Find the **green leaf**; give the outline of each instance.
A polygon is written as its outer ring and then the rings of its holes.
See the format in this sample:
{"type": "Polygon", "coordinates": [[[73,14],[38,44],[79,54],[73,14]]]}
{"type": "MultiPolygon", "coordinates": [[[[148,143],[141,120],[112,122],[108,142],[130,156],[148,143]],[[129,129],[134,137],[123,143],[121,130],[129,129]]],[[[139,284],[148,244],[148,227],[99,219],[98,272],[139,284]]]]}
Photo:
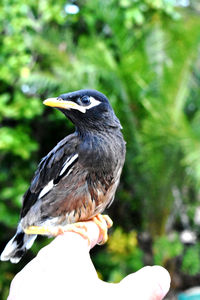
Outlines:
{"type": "Polygon", "coordinates": [[[32,140],[31,139],[26,128],[26,132],[22,126],[17,126],[16,128],[12,128],[6,127],[0,128],[0,149],[3,151],[8,152],[8,151],[14,154],[19,156],[25,160],[30,158],[31,154],[32,151],[36,151],[38,146],[37,143],[32,140]]]}

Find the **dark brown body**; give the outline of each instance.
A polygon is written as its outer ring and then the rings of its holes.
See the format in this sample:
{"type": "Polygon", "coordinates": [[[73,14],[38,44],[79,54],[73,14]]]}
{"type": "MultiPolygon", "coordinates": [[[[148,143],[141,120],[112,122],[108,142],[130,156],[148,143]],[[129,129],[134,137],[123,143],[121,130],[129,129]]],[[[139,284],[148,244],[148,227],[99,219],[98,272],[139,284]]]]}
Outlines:
{"type": "Polygon", "coordinates": [[[51,222],[51,226],[63,225],[80,221],[87,220],[99,213],[103,212],[106,207],[112,202],[118,185],[125,156],[125,143],[122,143],[122,136],[120,130],[116,136],[111,133],[105,137],[99,134],[89,138],[85,137],[80,139],[77,134],[69,136],[59,143],[43,160],[33,180],[29,192],[25,194],[24,203],[21,214],[22,216],[21,224],[23,229],[29,226],[42,226],[51,222]],[[36,194],[41,193],[40,178],[44,177],[43,182],[43,187],[52,179],[49,173],[49,177],[45,178],[46,169],[60,169],[56,164],[63,165],[67,157],[75,153],[79,154],[78,155],[77,161],[74,165],[69,175],[60,179],[60,180],[52,189],[52,190],[30,207],[27,213],[24,212],[23,208],[27,209],[26,199],[27,195],[30,197],[30,191],[36,194]],[[102,149],[106,143],[107,157],[102,149]],[[59,156],[59,162],[54,158],[59,156]],[[85,145],[89,139],[89,145],[85,145]]]}

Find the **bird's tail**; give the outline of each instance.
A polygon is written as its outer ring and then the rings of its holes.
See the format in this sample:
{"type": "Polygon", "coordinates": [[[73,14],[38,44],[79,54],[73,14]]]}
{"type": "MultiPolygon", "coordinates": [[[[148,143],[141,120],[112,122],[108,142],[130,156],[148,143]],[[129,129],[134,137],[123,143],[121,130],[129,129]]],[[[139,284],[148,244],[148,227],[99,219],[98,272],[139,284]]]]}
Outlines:
{"type": "Polygon", "coordinates": [[[17,231],[14,237],[10,240],[1,254],[0,259],[1,261],[5,261],[9,260],[13,263],[18,263],[27,250],[32,246],[35,239],[36,239],[37,235],[28,235],[24,233],[22,229],[20,223],[17,230],[17,231]]]}

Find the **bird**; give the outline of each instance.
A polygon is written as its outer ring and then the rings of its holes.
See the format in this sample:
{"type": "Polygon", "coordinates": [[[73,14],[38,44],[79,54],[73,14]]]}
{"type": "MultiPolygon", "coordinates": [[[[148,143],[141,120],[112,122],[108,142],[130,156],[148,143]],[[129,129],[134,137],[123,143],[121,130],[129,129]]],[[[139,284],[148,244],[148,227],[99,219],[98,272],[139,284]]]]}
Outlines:
{"type": "Polygon", "coordinates": [[[107,238],[107,230],[112,224],[112,220],[107,216],[101,214],[105,209],[110,206],[114,199],[116,190],[119,184],[121,174],[125,159],[126,145],[121,131],[122,127],[107,97],[99,91],[89,89],[85,89],[62,94],[56,98],[48,98],[43,103],[47,106],[55,108],[62,112],[75,126],[75,131],[60,141],[40,162],[31,182],[30,186],[23,196],[22,206],[18,225],[15,236],[7,243],[0,257],[3,262],[9,260],[13,263],[18,263],[22,257],[33,244],[38,235],[56,236],[67,231],[73,231],[78,233],[88,239],[83,222],[90,220],[94,220],[99,227],[102,237],[102,243],[106,242],[107,238]]]}

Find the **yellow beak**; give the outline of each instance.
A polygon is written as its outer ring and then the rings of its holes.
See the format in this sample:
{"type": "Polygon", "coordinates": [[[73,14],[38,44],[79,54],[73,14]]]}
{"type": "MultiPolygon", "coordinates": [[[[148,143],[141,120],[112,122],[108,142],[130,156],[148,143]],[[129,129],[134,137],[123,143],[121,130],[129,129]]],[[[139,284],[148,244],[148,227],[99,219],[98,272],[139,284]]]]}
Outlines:
{"type": "Polygon", "coordinates": [[[74,109],[81,111],[83,113],[85,113],[86,109],[84,107],[80,106],[76,103],[71,101],[60,100],[56,98],[49,98],[45,100],[44,99],[43,104],[44,104],[51,107],[67,109],[67,110],[74,109]]]}

